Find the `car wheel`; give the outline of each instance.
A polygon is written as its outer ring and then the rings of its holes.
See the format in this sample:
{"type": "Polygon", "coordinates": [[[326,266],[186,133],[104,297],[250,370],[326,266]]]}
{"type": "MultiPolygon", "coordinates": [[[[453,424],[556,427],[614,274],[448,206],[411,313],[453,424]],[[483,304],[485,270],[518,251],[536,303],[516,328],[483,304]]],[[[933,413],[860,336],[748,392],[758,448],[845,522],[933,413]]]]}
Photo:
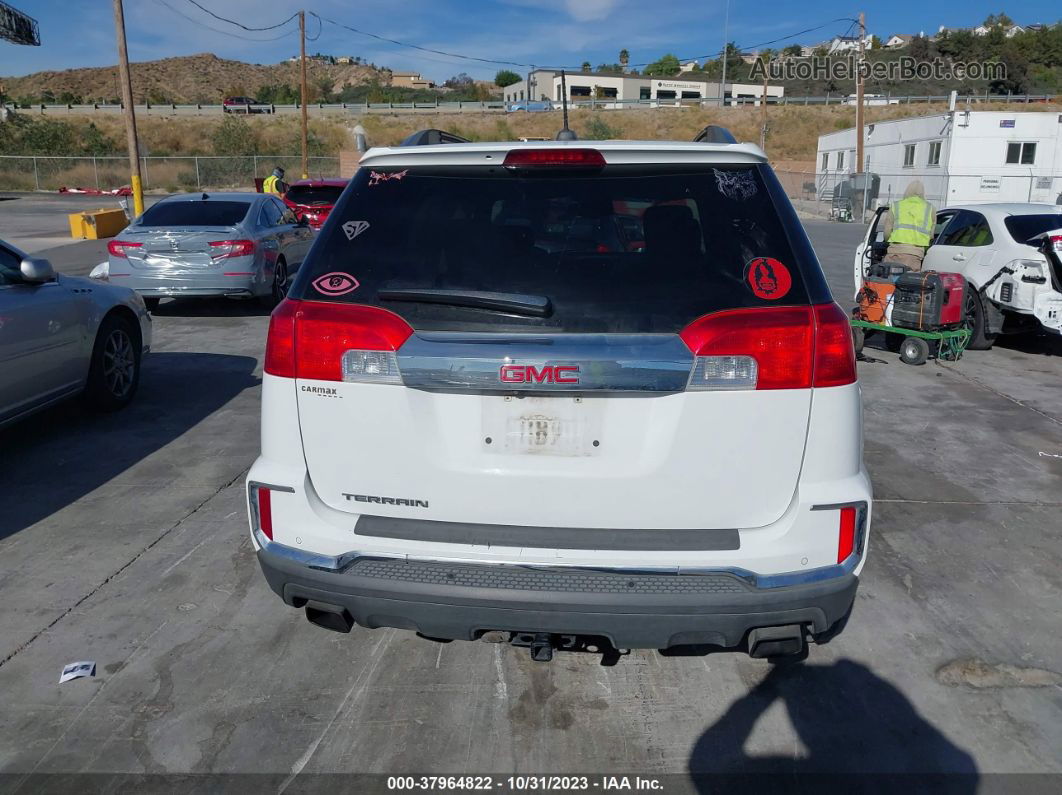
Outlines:
{"type": "Polygon", "coordinates": [[[900,354],[901,360],[908,364],[915,365],[921,365],[926,363],[930,351],[929,346],[926,340],[918,337],[907,337],[902,343],[900,347],[900,354]]]}
{"type": "Polygon", "coordinates": [[[995,342],[995,335],[986,334],[986,321],[984,309],[979,292],[968,284],[965,297],[964,322],[971,332],[971,336],[967,347],[974,350],[989,350],[995,342]]]}
{"type": "Polygon", "coordinates": [[[124,407],[131,401],[138,387],[141,359],[141,344],[132,321],[120,316],[106,317],[99,329],[94,346],[84,397],[91,406],[102,411],[115,411],[124,407]]]}
{"type": "Polygon", "coordinates": [[[279,304],[287,295],[289,284],[289,280],[285,260],[279,259],[274,268],[274,276],[269,295],[264,297],[264,302],[267,308],[272,308],[279,304]]]}
{"type": "Polygon", "coordinates": [[[156,311],[160,303],[161,299],[158,297],[147,297],[143,299],[146,307],[150,312],[156,311]]]}

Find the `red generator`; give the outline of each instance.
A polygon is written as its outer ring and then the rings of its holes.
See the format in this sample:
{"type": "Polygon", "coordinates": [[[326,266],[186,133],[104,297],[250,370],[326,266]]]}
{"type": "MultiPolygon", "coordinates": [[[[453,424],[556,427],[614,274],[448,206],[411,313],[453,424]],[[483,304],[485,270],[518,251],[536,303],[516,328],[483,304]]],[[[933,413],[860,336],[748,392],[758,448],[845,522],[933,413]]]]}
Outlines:
{"type": "Polygon", "coordinates": [[[922,331],[932,331],[957,327],[964,321],[966,281],[962,275],[955,273],[940,273],[933,271],[903,273],[896,281],[891,319],[894,326],[922,331]]]}

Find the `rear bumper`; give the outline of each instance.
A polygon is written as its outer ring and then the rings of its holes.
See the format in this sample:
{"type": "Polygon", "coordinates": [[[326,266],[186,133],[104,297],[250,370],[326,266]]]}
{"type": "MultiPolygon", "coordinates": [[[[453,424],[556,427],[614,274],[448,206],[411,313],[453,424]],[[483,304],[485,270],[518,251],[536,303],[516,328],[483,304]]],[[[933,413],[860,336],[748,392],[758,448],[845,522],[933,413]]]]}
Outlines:
{"type": "Polygon", "coordinates": [[[490,630],[606,636],[616,648],[665,648],[678,645],[703,644],[739,647],[751,628],[803,624],[814,635],[822,635],[838,625],[851,609],[858,583],[853,562],[797,574],[792,585],[781,585],[783,577],[762,578],[737,570],[677,574],[646,571],[595,570],[573,567],[536,567],[483,563],[462,563],[369,557],[344,558],[339,569],[318,568],[305,552],[271,542],[256,531],[259,563],[270,586],[289,606],[302,607],[309,601],[346,610],[356,623],[366,627],[392,627],[416,631],[431,637],[473,640],[490,630]]]}

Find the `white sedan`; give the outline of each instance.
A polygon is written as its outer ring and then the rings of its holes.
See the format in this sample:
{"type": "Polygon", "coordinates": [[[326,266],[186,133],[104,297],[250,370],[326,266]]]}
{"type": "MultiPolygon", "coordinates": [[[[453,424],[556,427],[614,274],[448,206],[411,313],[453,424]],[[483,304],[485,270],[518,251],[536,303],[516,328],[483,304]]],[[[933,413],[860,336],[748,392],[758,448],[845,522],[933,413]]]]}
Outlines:
{"type": "MultiPolygon", "coordinates": [[[[1062,206],[1036,203],[997,203],[954,206],[938,211],[933,240],[925,255],[922,269],[962,274],[975,289],[968,292],[967,311],[973,333],[970,348],[988,349],[1002,328],[1006,316],[1016,328],[1037,327],[1058,335],[1062,330],[1062,206]]],[[[880,208],[857,251],[854,264],[856,292],[860,289],[871,264],[880,260],[887,247],[880,228],[885,208],[880,208]]]]}

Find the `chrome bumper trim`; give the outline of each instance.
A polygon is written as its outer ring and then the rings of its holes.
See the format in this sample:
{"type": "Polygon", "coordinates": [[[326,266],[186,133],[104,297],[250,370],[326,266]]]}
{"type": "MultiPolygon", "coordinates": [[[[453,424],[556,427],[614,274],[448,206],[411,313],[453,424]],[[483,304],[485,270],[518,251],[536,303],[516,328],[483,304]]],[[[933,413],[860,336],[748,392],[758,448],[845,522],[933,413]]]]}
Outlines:
{"type": "Polygon", "coordinates": [[[267,539],[255,523],[252,533],[257,544],[266,553],[312,569],[334,573],[341,573],[358,559],[399,559],[418,562],[505,566],[536,569],[572,569],[633,574],[715,575],[728,574],[738,577],[757,589],[769,589],[814,583],[842,577],[854,571],[861,557],[860,552],[854,553],[842,563],[808,570],[774,574],[759,574],[737,567],[688,567],[676,566],[596,567],[577,564],[552,563],[548,564],[514,563],[500,563],[496,560],[426,557],[416,557],[404,554],[363,553],[352,551],[339,556],[326,556],[287,546],[267,539]]]}

